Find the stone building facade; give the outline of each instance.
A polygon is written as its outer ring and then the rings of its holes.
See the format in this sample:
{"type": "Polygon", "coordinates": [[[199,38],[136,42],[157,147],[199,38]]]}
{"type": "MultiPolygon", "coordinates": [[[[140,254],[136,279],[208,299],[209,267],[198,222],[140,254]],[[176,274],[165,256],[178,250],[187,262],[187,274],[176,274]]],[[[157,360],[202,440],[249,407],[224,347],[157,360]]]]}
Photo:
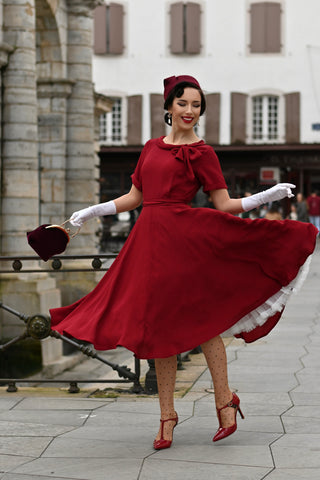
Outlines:
{"type": "MultiPolygon", "coordinates": [[[[72,212],[97,201],[99,190],[98,173],[94,139],[95,125],[94,113],[100,114],[111,108],[104,96],[95,96],[92,80],[92,12],[101,0],[0,0],[0,13],[1,153],[1,256],[20,256],[33,254],[26,240],[26,232],[44,223],[62,223],[72,212]],[[99,104],[95,111],[95,99],[99,104]]],[[[16,309],[30,314],[40,312],[47,313],[49,308],[60,305],[61,299],[60,289],[56,279],[41,272],[41,265],[38,274],[1,277],[1,300],[16,309]]],[[[78,236],[68,246],[68,254],[94,253],[96,247],[95,226],[89,222],[78,236]]],[[[21,321],[10,318],[0,311],[0,338],[8,338],[18,333],[21,321]]],[[[44,363],[48,363],[61,354],[61,348],[53,352],[49,346],[43,349],[44,363]]]]}

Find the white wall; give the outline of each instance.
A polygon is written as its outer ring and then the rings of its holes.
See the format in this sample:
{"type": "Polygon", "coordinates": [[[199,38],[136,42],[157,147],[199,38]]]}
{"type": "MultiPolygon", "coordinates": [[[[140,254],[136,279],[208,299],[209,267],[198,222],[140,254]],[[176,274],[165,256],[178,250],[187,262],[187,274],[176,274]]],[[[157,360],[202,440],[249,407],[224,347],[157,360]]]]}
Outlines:
{"type": "Polygon", "coordinates": [[[320,122],[320,39],[318,20],[320,16],[320,0],[283,0],[284,22],[283,28],[284,46],[282,54],[249,55],[248,50],[248,14],[249,0],[204,0],[199,2],[202,6],[202,29],[203,47],[201,55],[172,55],[169,50],[169,7],[172,2],[164,0],[127,0],[123,2],[125,9],[125,53],[120,56],[93,56],[93,78],[97,92],[117,91],[126,94],[144,94],[143,143],[150,137],[149,110],[149,93],[162,93],[162,79],[171,75],[190,74],[197,78],[205,91],[222,93],[221,114],[221,143],[230,143],[230,92],[235,91],[249,93],[253,90],[270,89],[286,92],[301,91],[301,143],[320,142],[320,131],[311,131],[311,123],[320,122]]]}

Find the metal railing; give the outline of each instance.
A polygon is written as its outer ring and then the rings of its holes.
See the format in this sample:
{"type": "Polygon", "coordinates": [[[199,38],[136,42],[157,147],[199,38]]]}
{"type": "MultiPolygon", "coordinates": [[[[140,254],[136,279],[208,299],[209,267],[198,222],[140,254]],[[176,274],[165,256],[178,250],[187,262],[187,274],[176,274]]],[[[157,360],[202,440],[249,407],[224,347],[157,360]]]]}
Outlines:
{"type": "MultiPolygon", "coordinates": [[[[80,343],[51,329],[50,320],[49,315],[41,314],[27,315],[19,312],[0,301],[0,308],[20,318],[25,324],[25,329],[23,333],[10,340],[3,344],[0,344],[0,352],[5,350],[16,343],[27,338],[32,338],[37,340],[41,340],[50,337],[57,338],[74,347],[85,355],[98,360],[111,368],[118,373],[122,380],[116,379],[94,379],[86,380],[78,379],[68,380],[52,379],[4,378],[0,378],[0,384],[8,385],[7,392],[12,392],[17,391],[16,383],[70,383],[69,393],[79,393],[78,383],[133,383],[131,390],[134,393],[139,393],[144,391],[140,383],[140,360],[134,357],[134,362],[135,368],[133,373],[125,364],[121,366],[105,359],[100,355],[89,345],[80,343]]],[[[116,258],[117,254],[100,254],[98,255],[65,255],[52,257],[51,261],[46,263],[44,268],[40,265],[43,263],[38,256],[0,256],[0,274],[20,273],[67,272],[82,272],[107,271],[109,267],[105,265],[106,261],[112,259],[116,258]],[[77,260],[87,260],[91,260],[91,266],[87,268],[74,268],[70,267],[70,261],[77,260]],[[25,268],[25,262],[39,262],[39,268],[25,268]],[[63,266],[64,261],[68,261],[68,267],[63,266]]]]}

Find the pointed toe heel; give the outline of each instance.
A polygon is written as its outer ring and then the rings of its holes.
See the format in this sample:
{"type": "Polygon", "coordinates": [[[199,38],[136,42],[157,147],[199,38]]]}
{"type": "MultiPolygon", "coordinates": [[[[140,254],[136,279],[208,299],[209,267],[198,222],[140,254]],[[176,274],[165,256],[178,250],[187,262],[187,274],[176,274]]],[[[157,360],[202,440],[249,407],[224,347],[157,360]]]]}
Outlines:
{"type": "Polygon", "coordinates": [[[154,440],[153,445],[153,446],[155,450],[159,450],[163,449],[170,448],[172,443],[172,440],[167,440],[163,438],[164,428],[164,424],[167,422],[172,421],[176,422],[172,429],[174,429],[178,423],[178,415],[177,415],[173,418],[166,419],[164,420],[160,419],[161,427],[161,435],[159,440],[154,440]]]}
{"type": "Polygon", "coordinates": [[[232,400],[227,404],[221,408],[217,408],[217,412],[219,423],[219,427],[216,433],[213,438],[213,442],[216,442],[233,434],[237,429],[237,421],[236,419],[238,410],[242,419],[245,418],[240,408],[240,400],[238,396],[234,393],[232,395],[232,400]],[[235,420],[234,424],[228,427],[223,427],[221,417],[221,410],[229,407],[234,408],[235,410],[235,420]]]}

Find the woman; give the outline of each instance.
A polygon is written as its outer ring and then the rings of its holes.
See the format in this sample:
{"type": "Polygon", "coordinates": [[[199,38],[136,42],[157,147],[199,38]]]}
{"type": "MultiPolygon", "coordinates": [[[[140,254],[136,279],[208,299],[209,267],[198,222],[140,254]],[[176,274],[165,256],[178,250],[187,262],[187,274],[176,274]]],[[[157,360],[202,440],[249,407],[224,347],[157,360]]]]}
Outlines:
{"type": "Polygon", "coordinates": [[[240,402],[238,396],[230,390],[228,383],[226,352],[220,333],[227,331],[250,342],[268,333],[278,321],[299,270],[313,250],[317,231],[313,226],[297,222],[242,219],[234,215],[255,208],[261,204],[292,196],[290,184],[279,184],[268,190],[242,199],[230,199],[217,157],[212,149],[196,136],[194,127],[205,110],[205,98],[199,84],[195,78],[183,75],[170,77],[164,80],[165,119],[172,127],[169,135],[148,141],[143,150],[132,178],[132,187],[129,193],[112,201],[83,209],[72,214],[72,223],[77,227],[94,216],[113,214],[133,209],[143,202],[143,210],[125,245],[109,270],[93,291],[73,305],[51,311],[53,328],[92,343],[99,350],[111,349],[121,345],[131,350],[140,358],[155,358],[161,416],[159,432],[154,441],[154,449],[161,449],[171,447],[173,429],[179,421],[174,408],[174,393],[177,361],[175,355],[201,344],[213,380],[219,428],[213,439],[217,441],[233,433],[237,429],[236,417],[240,402]],[[189,204],[201,185],[216,209],[191,208],[189,204]]]}

